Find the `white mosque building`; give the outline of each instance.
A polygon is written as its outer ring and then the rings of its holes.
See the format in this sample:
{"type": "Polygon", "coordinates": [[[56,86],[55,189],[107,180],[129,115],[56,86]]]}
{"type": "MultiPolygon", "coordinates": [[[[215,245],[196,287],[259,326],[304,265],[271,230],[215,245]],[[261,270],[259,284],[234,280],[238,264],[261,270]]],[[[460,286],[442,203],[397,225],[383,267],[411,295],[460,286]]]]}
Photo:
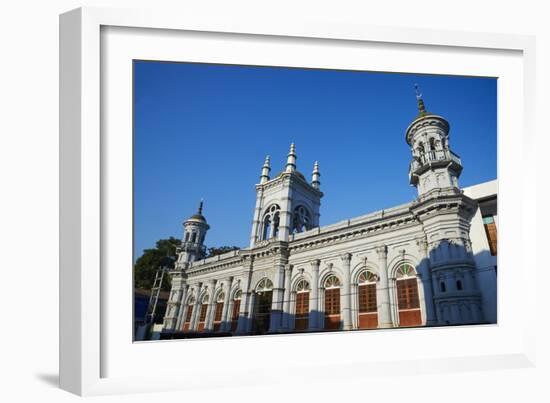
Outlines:
{"type": "Polygon", "coordinates": [[[297,170],[295,145],[291,145],[285,169],[274,177],[270,176],[270,159],[266,158],[256,190],[256,199],[249,247],[205,259],[204,240],[209,227],[200,207],[197,213],[184,222],[184,235],[175,268],[170,271],[172,286],[163,325],[163,334],[184,334],[212,333],[241,335],[292,332],[497,323],[496,292],[496,180],[461,190],[458,180],[463,168],[460,158],[451,150],[449,142],[449,123],[442,117],[426,111],[422,97],[417,94],[419,113],[406,130],[405,137],[412,154],[409,172],[409,182],[417,188],[418,197],[410,203],[386,209],[325,226],[318,226],[322,194],[319,167],[315,162],[310,182],[297,170]]]}

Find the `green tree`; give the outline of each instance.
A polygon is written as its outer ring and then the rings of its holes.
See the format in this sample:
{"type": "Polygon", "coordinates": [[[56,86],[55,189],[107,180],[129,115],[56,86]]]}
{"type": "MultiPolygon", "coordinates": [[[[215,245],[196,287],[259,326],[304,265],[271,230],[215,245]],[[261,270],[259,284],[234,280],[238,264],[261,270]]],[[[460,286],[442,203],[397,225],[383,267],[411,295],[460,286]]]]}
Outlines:
{"type": "Polygon", "coordinates": [[[227,252],[240,249],[239,247],[235,246],[221,246],[219,247],[210,247],[207,252],[206,257],[210,257],[215,256],[226,253],[227,252]]]}
{"type": "MultiPolygon", "coordinates": [[[[134,288],[152,289],[157,270],[161,267],[173,268],[176,258],[176,248],[181,245],[181,240],[171,237],[167,239],[162,239],[156,242],[156,247],[151,249],[145,249],[140,257],[136,261],[134,268],[134,288]]],[[[169,276],[164,275],[162,290],[169,291],[171,286],[169,276]]]]}

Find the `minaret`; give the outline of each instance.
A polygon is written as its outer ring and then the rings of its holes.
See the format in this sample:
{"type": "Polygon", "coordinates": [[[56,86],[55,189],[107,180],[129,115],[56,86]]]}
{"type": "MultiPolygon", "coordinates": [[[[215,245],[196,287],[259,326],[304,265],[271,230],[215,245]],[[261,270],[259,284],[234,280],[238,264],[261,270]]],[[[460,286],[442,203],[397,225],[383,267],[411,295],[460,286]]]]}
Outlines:
{"type": "Polygon", "coordinates": [[[427,111],[422,95],[419,91],[418,87],[415,83],[416,96],[418,108],[418,114],[406,131],[406,140],[411,148],[412,158],[409,169],[410,184],[416,187],[420,197],[434,191],[440,193],[458,193],[458,179],[462,171],[462,164],[459,156],[452,152],[449,146],[449,123],[442,117],[427,111]]]}
{"type": "Polygon", "coordinates": [[[264,165],[263,165],[260,179],[260,183],[262,184],[268,181],[269,181],[270,177],[269,176],[271,168],[270,167],[270,157],[268,154],[265,159],[264,165]]]}
{"type": "Polygon", "coordinates": [[[428,325],[441,324],[482,323],[484,318],[481,309],[481,295],[476,284],[476,266],[470,246],[469,232],[472,218],[478,207],[475,201],[460,192],[458,181],[462,168],[460,158],[449,148],[449,123],[442,117],[427,111],[422,95],[415,84],[418,114],[406,130],[406,140],[412,150],[412,159],[409,170],[410,183],[417,188],[418,198],[409,210],[422,225],[424,235],[418,239],[419,252],[424,255],[417,269],[421,275],[419,280],[423,283],[426,308],[426,321],[428,325]]]}
{"type": "Polygon", "coordinates": [[[295,144],[291,142],[289,153],[287,157],[287,161],[286,165],[285,172],[290,173],[295,171],[296,169],[296,159],[297,159],[295,151],[295,144]]]}
{"type": "Polygon", "coordinates": [[[312,179],[311,183],[312,187],[318,190],[320,189],[320,174],[318,161],[315,161],[313,170],[312,175],[312,179]]]}
{"type": "Polygon", "coordinates": [[[183,263],[192,262],[204,258],[205,254],[205,249],[204,242],[207,230],[210,228],[205,218],[202,214],[203,206],[203,200],[201,200],[196,214],[193,215],[183,223],[184,229],[184,234],[178,257],[178,263],[183,263]]]}

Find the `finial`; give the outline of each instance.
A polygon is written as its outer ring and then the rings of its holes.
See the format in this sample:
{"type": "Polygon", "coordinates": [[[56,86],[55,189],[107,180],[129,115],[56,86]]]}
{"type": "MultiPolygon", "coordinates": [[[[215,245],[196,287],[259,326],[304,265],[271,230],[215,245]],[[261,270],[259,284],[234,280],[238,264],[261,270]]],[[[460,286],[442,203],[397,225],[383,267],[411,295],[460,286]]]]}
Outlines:
{"type": "Polygon", "coordinates": [[[269,175],[271,169],[270,166],[270,157],[268,154],[265,159],[264,164],[262,168],[262,173],[260,179],[260,183],[264,183],[270,180],[269,175]]]}
{"type": "Polygon", "coordinates": [[[204,201],[203,198],[201,198],[198,209],[198,214],[202,214],[203,204],[204,201]]]}
{"type": "Polygon", "coordinates": [[[312,174],[312,180],[311,184],[315,189],[319,189],[320,185],[320,179],[319,181],[320,175],[319,166],[318,161],[314,161],[314,166],[312,174]]]}
{"type": "Polygon", "coordinates": [[[414,85],[416,96],[417,101],[418,105],[418,108],[420,115],[423,115],[427,113],[426,111],[424,102],[422,97],[422,93],[420,93],[418,84],[415,83],[414,85]]]}
{"type": "Polygon", "coordinates": [[[296,159],[297,159],[295,151],[295,144],[291,142],[290,149],[289,154],[288,154],[286,167],[285,171],[288,172],[294,172],[296,169],[296,159]]]}

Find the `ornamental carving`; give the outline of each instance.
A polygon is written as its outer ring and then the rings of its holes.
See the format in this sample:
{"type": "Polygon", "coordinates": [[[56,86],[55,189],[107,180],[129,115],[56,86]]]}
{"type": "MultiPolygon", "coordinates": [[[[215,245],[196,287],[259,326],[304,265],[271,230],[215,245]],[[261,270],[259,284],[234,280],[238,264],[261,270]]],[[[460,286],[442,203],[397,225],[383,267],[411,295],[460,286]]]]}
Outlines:
{"type": "Polygon", "coordinates": [[[381,245],[376,248],[376,253],[377,253],[379,258],[382,259],[387,258],[387,246],[385,245],[381,245]]]}

